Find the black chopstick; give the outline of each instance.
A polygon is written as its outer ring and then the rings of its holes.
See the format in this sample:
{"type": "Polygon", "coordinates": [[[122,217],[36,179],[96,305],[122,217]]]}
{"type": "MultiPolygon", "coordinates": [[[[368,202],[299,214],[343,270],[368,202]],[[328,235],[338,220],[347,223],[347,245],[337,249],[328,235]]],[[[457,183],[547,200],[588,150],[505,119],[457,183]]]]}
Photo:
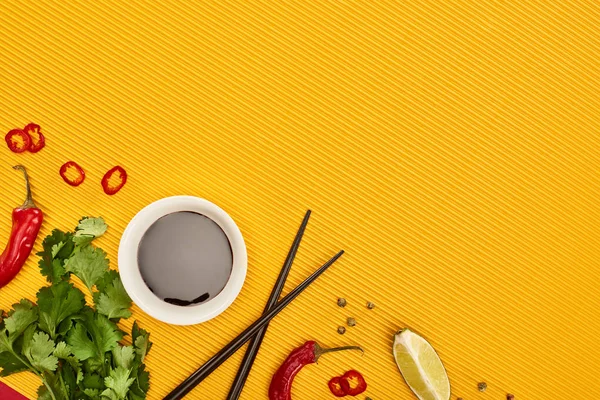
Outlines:
{"type": "Polygon", "coordinates": [[[180,400],[196,386],[201,382],[233,354],[249,340],[263,327],[300,294],[338,259],[344,254],[343,249],[324,264],[281,300],[265,314],[259,318],[216,354],[212,357],[172,391],[162,400],[180,400]]]}
{"type": "MultiPolygon", "coordinates": [[[[249,345],[227,397],[228,400],[237,400],[241,394],[246,381],[268,328],[268,324],[259,330],[255,337],[250,341],[249,345]]],[[[279,298],[292,265],[306,227],[311,214],[309,209],[305,215],[301,225],[290,249],[275,285],[270,295],[263,313],[267,313],[270,309],[276,305],[279,298]]]]}

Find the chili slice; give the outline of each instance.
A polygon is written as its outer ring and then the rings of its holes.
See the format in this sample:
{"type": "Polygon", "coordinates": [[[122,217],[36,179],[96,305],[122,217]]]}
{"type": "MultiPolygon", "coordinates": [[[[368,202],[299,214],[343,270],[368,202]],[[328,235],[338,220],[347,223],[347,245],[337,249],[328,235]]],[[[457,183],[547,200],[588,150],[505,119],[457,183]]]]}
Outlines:
{"type": "Polygon", "coordinates": [[[60,175],[66,183],[72,186],[79,186],[85,179],[85,173],[83,169],[79,165],[73,161],[69,161],[61,166],[60,171],[60,175]]]}
{"type": "Polygon", "coordinates": [[[106,173],[102,179],[101,183],[105,193],[109,195],[114,195],[124,186],[127,181],[127,174],[125,170],[120,166],[115,166],[106,173]],[[115,178],[118,181],[115,185],[115,178]]]}
{"type": "Polygon", "coordinates": [[[329,388],[332,394],[337,397],[345,397],[347,393],[346,393],[341,385],[341,377],[333,377],[328,383],[329,388]]]}
{"type": "Polygon", "coordinates": [[[32,123],[26,125],[23,130],[27,133],[31,140],[30,145],[28,149],[30,152],[35,153],[41,150],[45,145],[45,138],[41,131],[41,127],[39,125],[32,123]]]}
{"type": "Polygon", "coordinates": [[[367,384],[364,378],[358,371],[354,370],[350,370],[344,374],[341,378],[340,383],[345,393],[350,396],[356,396],[366,391],[367,387],[367,384]]]}
{"type": "Polygon", "coordinates": [[[10,150],[15,153],[21,153],[29,149],[31,145],[31,139],[29,135],[24,130],[20,129],[14,129],[9,131],[5,137],[6,142],[10,150]]]}

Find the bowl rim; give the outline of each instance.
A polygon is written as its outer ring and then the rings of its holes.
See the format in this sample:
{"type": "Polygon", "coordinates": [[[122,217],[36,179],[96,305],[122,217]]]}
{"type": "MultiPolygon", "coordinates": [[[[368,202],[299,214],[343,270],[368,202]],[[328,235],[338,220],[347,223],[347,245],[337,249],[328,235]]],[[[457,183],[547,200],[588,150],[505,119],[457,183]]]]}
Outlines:
{"type": "Polygon", "coordinates": [[[160,199],[146,206],[135,215],[128,224],[121,238],[118,253],[118,268],[125,289],[135,304],[139,306],[144,312],[158,320],[175,325],[189,325],[201,323],[216,317],[228,308],[238,296],[243,286],[247,272],[247,251],[242,234],[235,222],[226,212],[215,204],[205,199],[193,196],[173,196],[160,199]],[[225,286],[218,295],[204,303],[193,306],[182,307],[167,303],[157,297],[148,287],[142,277],[139,267],[137,256],[140,242],[144,234],[150,226],[160,218],[171,213],[185,211],[200,213],[209,218],[219,225],[229,240],[233,256],[232,272],[225,286]]]}

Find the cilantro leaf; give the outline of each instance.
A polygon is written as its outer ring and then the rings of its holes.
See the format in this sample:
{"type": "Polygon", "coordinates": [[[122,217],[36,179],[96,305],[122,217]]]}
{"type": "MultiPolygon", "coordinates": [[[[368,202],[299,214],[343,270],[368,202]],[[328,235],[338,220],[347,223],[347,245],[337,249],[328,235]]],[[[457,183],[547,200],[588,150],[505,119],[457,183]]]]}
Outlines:
{"type": "Polygon", "coordinates": [[[50,372],[55,371],[58,365],[58,357],[51,355],[54,351],[55,347],[54,341],[45,333],[41,332],[36,332],[33,336],[31,343],[25,354],[33,367],[40,371],[45,371],[50,372]]]}
{"type": "Polygon", "coordinates": [[[27,327],[22,336],[21,349],[20,353],[21,352],[23,354],[27,354],[31,346],[31,344],[34,334],[37,330],[37,324],[33,324],[27,327]]]}
{"type": "Polygon", "coordinates": [[[18,303],[13,305],[13,310],[9,313],[9,317],[4,320],[5,328],[8,333],[8,342],[11,344],[23,333],[28,326],[38,320],[38,309],[29,300],[23,299],[18,303]]]}
{"type": "Polygon", "coordinates": [[[80,279],[81,279],[91,292],[92,288],[108,269],[108,265],[109,261],[106,257],[106,253],[101,249],[92,247],[88,245],[82,248],[70,258],[66,266],[66,270],[75,274],[80,279]]]}
{"type": "MultiPolygon", "coordinates": [[[[60,376],[58,378],[62,380],[61,384],[63,388],[66,395],[67,399],[73,399],[75,391],[77,391],[78,387],[77,385],[78,381],[77,380],[80,375],[82,379],[82,373],[78,373],[74,367],[72,363],[67,362],[62,364],[58,373],[60,376]]],[[[75,367],[79,369],[79,365],[76,362],[75,367]]],[[[72,359],[76,360],[73,356],[72,359]]]]}
{"type": "Polygon", "coordinates": [[[59,379],[57,375],[51,373],[45,372],[42,377],[44,384],[38,388],[38,400],[67,400],[64,395],[64,393],[61,389],[60,383],[59,379]]]}
{"type": "Polygon", "coordinates": [[[93,389],[102,390],[105,388],[104,383],[100,375],[94,374],[86,374],[83,379],[83,385],[84,387],[93,389]]]}
{"type": "Polygon", "coordinates": [[[57,338],[56,331],[60,323],[70,316],[80,311],[83,307],[85,302],[83,293],[68,282],[62,281],[47,287],[41,288],[37,294],[39,313],[39,328],[50,334],[53,339],[57,338]]]}
{"type": "Polygon", "coordinates": [[[102,400],[120,400],[120,399],[116,393],[111,389],[105,389],[102,393],[102,400]]]}
{"type": "Polygon", "coordinates": [[[54,356],[61,359],[65,359],[65,360],[71,355],[72,351],[71,347],[67,344],[66,343],[61,341],[57,344],[55,349],[53,353],[54,356]]]}
{"type": "Polygon", "coordinates": [[[139,387],[144,393],[148,392],[150,385],[149,380],[149,376],[150,376],[149,372],[145,370],[145,366],[146,365],[142,364],[138,372],[137,382],[139,387]]]}
{"type": "Polygon", "coordinates": [[[108,286],[110,286],[115,279],[120,279],[120,277],[119,273],[115,270],[110,269],[106,272],[96,283],[96,287],[99,292],[105,292],[108,286]]]}
{"type": "Polygon", "coordinates": [[[108,227],[102,217],[95,218],[85,217],[79,223],[75,231],[75,234],[73,238],[74,243],[78,246],[84,246],[105,233],[108,227]]]}
{"type": "Polygon", "coordinates": [[[9,341],[8,333],[5,328],[0,331],[0,353],[13,350],[12,349],[12,342],[9,341]]]}
{"type": "MultiPolygon", "coordinates": [[[[69,386],[71,390],[74,390],[76,385],[83,380],[83,370],[77,358],[69,355],[65,357],[57,357],[64,360],[65,360],[62,365],[62,373],[65,380],[69,380],[70,383],[69,386]]],[[[62,355],[66,354],[71,352],[67,345],[64,346],[68,347],[62,355]]],[[[56,347],[58,350],[59,343],[56,347]]],[[[56,355],[56,351],[54,351],[54,355],[56,355]]]]}
{"type": "Polygon", "coordinates": [[[114,363],[116,367],[122,367],[128,369],[132,367],[135,356],[134,350],[133,346],[120,346],[113,349],[112,351],[114,363]]]}
{"type": "Polygon", "coordinates": [[[74,328],[70,330],[68,335],[67,340],[72,349],[72,353],[80,360],[83,361],[96,355],[96,349],[94,344],[88,336],[86,328],[81,323],[77,323],[74,328]]]}
{"type": "Polygon", "coordinates": [[[102,353],[108,352],[117,346],[119,341],[123,338],[123,333],[118,329],[116,325],[103,315],[96,314],[94,322],[95,323],[92,335],[96,344],[102,353]]]}
{"type": "Polygon", "coordinates": [[[37,253],[37,255],[41,257],[38,263],[41,270],[42,275],[46,276],[48,282],[57,282],[64,278],[66,274],[64,267],[65,260],[69,258],[74,249],[74,245],[71,233],[65,233],[57,229],[53,230],[51,235],[47,236],[42,243],[43,251],[37,253]]]}
{"type": "Polygon", "coordinates": [[[104,353],[109,352],[118,345],[118,341],[122,339],[123,335],[116,325],[103,315],[93,313],[90,309],[82,312],[83,320],[77,322],[74,327],[69,333],[67,340],[68,344],[72,347],[72,352],[79,360],[83,361],[92,358],[102,361],[104,360],[104,353]]]}
{"type": "Polygon", "coordinates": [[[102,314],[107,316],[109,319],[118,318],[128,318],[132,315],[130,309],[132,302],[123,285],[119,276],[117,275],[112,282],[104,287],[104,292],[101,292],[95,295],[96,307],[97,311],[102,314]]]}
{"type": "Polygon", "coordinates": [[[136,321],[135,321],[132,328],[132,339],[139,362],[141,363],[144,361],[145,357],[152,347],[152,343],[149,339],[150,335],[146,330],[140,329],[136,321]]]}
{"type": "Polygon", "coordinates": [[[111,370],[109,376],[105,378],[105,386],[108,388],[101,395],[107,397],[112,400],[123,400],[126,398],[129,388],[133,383],[135,379],[133,378],[129,378],[130,372],[129,370],[123,367],[119,367],[111,370]]]}
{"type": "Polygon", "coordinates": [[[149,389],[149,373],[145,369],[145,365],[141,363],[138,367],[134,367],[132,371],[132,376],[136,377],[134,384],[130,388],[129,396],[131,400],[142,400],[146,399],[146,394],[149,389]]]}
{"type": "Polygon", "coordinates": [[[91,389],[87,388],[83,391],[85,395],[87,395],[90,399],[95,400],[100,399],[100,390],[98,389],[91,389]]]}
{"type": "Polygon", "coordinates": [[[52,396],[45,385],[41,385],[37,390],[38,400],[53,400],[52,396]]]}
{"type": "Polygon", "coordinates": [[[51,255],[53,259],[56,258],[56,257],[60,251],[66,244],[66,242],[62,241],[58,243],[53,245],[51,249],[51,255]]]}
{"type": "Polygon", "coordinates": [[[13,353],[8,351],[0,353],[0,366],[2,369],[0,376],[8,376],[14,373],[24,371],[29,369],[29,366],[24,363],[23,360],[18,357],[13,353]]]}

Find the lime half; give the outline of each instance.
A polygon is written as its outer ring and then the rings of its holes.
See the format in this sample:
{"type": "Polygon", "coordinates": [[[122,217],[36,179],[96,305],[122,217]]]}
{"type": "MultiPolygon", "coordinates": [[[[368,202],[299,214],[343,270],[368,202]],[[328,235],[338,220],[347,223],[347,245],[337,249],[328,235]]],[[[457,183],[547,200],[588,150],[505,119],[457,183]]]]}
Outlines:
{"type": "Polygon", "coordinates": [[[408,329],[404,329],[400,333],[396,334],[393,347],[393,354],[399,369],[405,380],[411,389],[420,400],[449,400],[451,392],[449,380],[445,369],[440,358],[430,343],[422,337],[408,329]]]}

